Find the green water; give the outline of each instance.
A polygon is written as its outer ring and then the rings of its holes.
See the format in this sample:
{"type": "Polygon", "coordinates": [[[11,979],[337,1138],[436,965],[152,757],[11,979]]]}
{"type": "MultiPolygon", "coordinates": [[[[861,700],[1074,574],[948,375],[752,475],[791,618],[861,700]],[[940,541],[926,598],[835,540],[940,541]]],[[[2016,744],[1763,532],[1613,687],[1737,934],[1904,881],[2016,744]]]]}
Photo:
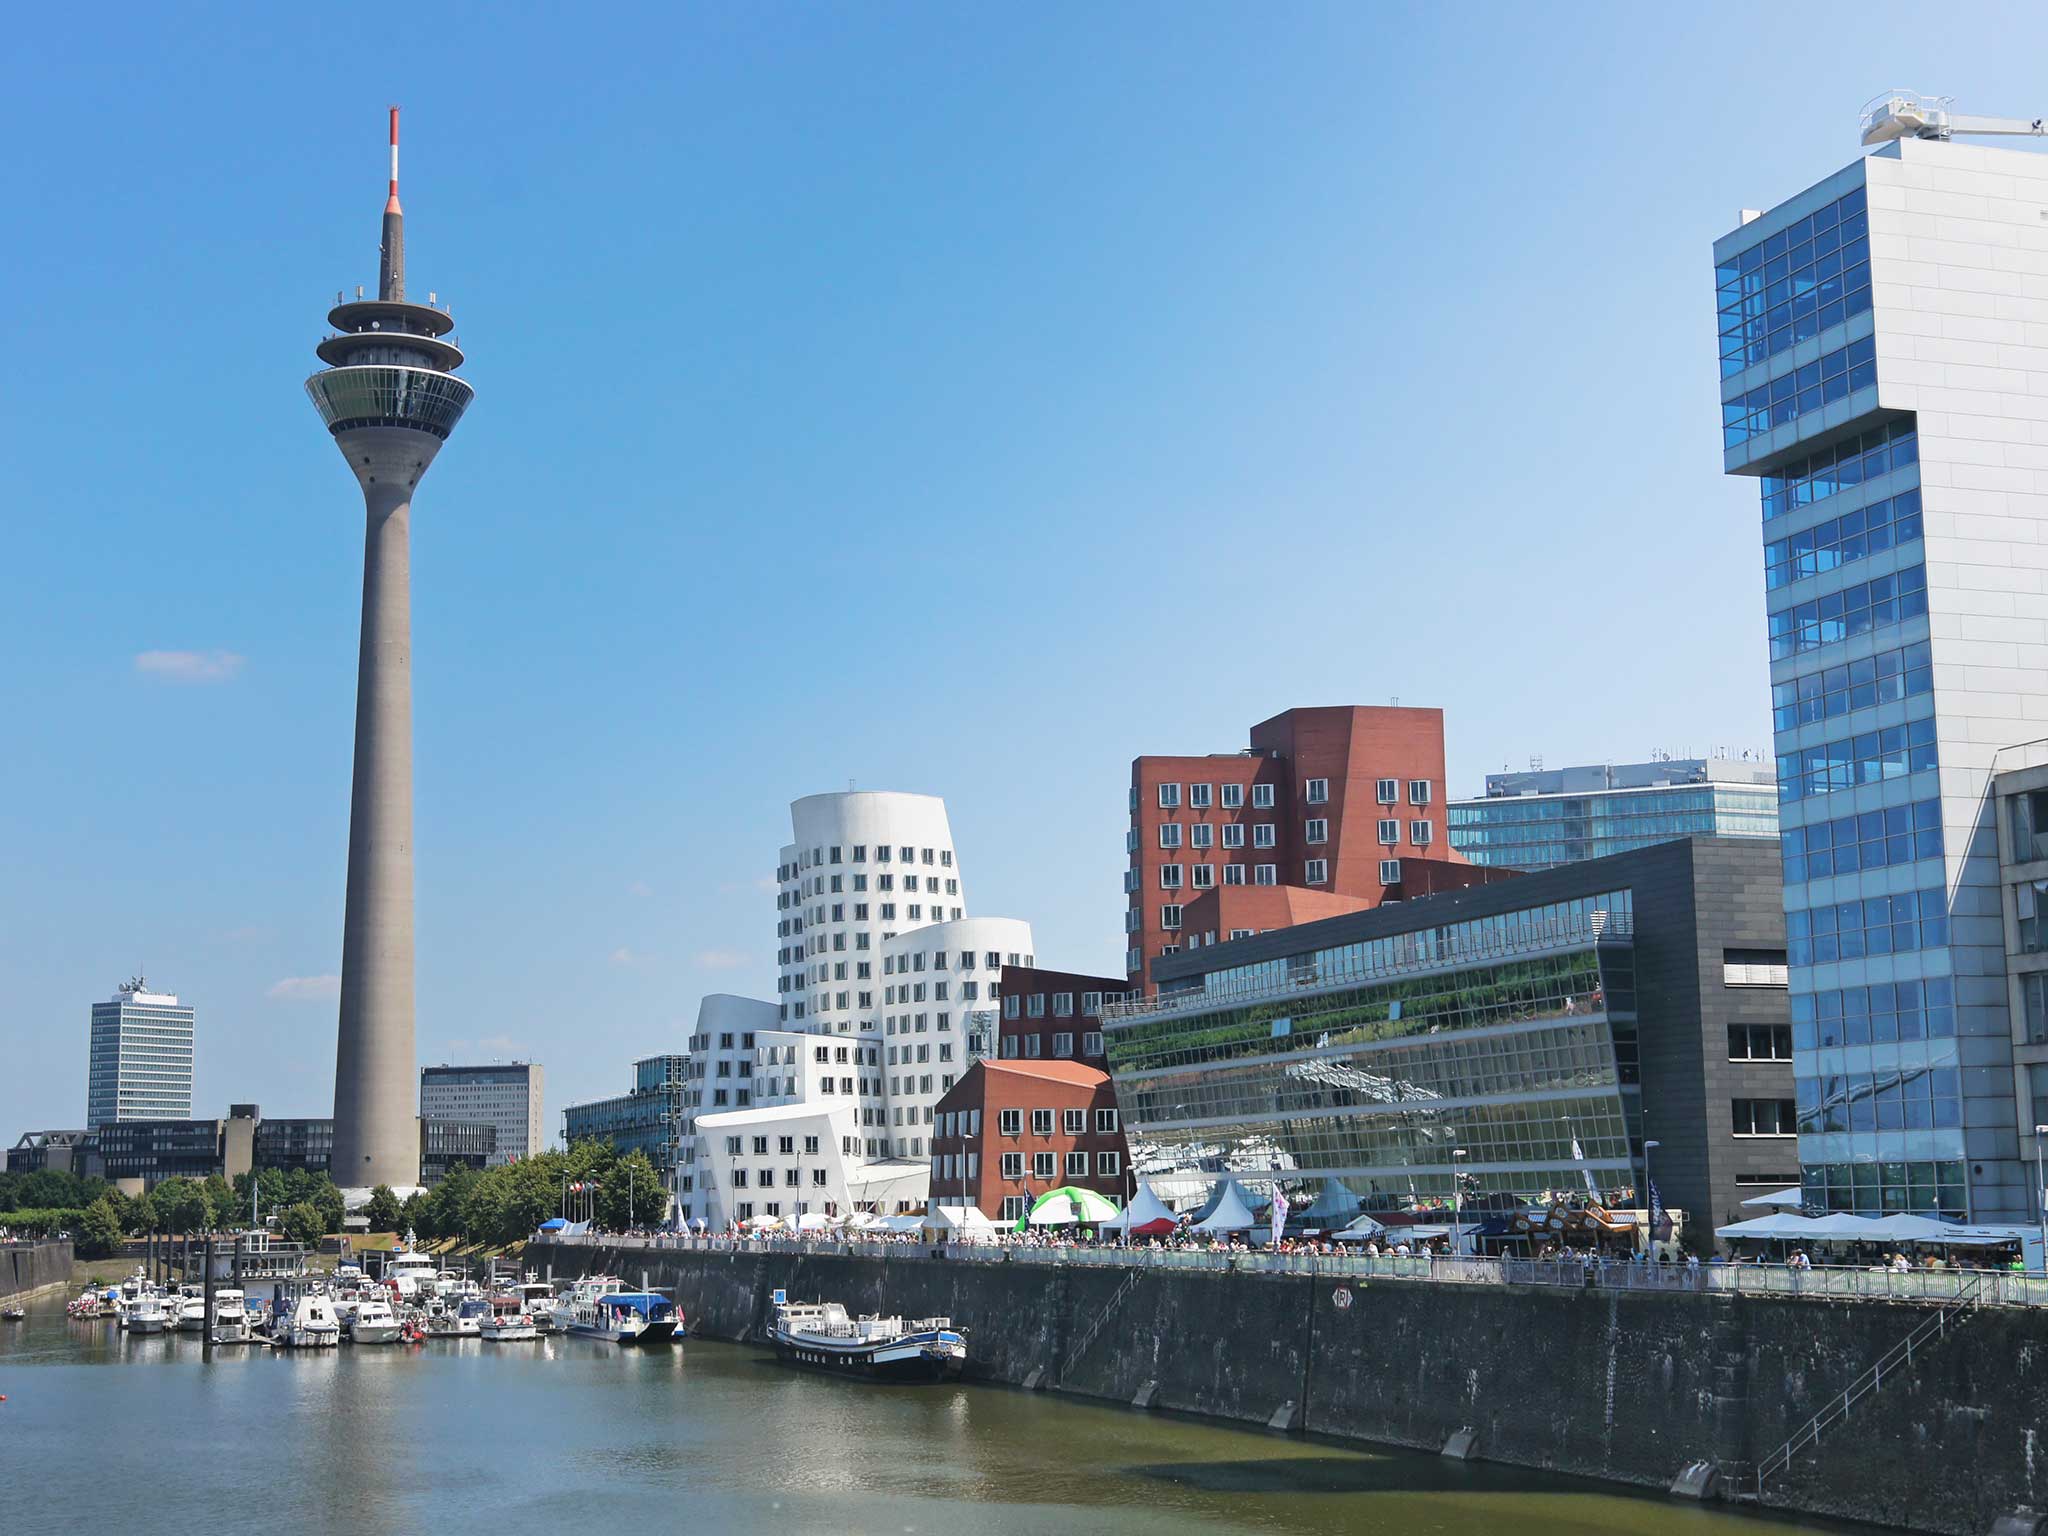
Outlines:
{"type": "Polygon", "coordinates": [[[694,1341],[645,1352],[569,1337],[512,1345],[469,1340],[296,1353],[224,1346],[206,1366],[197,1335],[128,1337],[108,1322],[72,1322],[53,1299],[0,1332],[0,1532],[192,1533],[196,1536],[407,1533],[411,1536],[634,1533],[941,1533],[958,1536],[1059,1532],[1487,1536],[1753,1536],[1815,1528],[1499,1468],[1401,1452],[1368,1452],[989,1386],[883,1387],[795,1373],[750,1347],[694,1341]]]}

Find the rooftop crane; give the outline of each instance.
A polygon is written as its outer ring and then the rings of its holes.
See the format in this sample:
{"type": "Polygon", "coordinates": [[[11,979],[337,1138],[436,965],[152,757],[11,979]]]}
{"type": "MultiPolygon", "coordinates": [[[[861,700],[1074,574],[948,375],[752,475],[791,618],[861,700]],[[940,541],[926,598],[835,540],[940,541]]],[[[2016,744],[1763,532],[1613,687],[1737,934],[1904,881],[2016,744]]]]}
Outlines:
{"type": "Polygon", "coordinates": [[[1859,123],[1862,144],[1867,147],[1910,137],[1946,141],[1959,134],[1986,136],[2048,136],[2048,119],[2037,117],[2031,120],[1954,114],[1949,110],[1953,97],[1928,96],[1906,90],[1893,90],[1871,100],[1861,111],[1859,123]]]}

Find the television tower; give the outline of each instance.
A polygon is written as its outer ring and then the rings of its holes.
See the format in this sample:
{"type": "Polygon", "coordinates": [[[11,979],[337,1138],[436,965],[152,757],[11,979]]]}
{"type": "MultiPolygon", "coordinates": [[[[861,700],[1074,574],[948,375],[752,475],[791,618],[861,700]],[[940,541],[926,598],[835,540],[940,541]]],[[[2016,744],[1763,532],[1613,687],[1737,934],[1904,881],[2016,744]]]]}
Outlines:
{"type": "Polygon", "coordinates": [[[409,522],[413,491],[473,397],[473,387],[453,375],[463,360],[447,310],[406,301],[403,217],[398,195],[399,109],[390,110],[390,187],[383,215],[377,298],[338,301],[317,352],[326,367],[305,381],[308,393],[363,491],[366,513],[365,556],[334,1110],[333,1179],[345,1189],[419,1187],[418,1079],[415,1045],[409,557],[409,522]]]}

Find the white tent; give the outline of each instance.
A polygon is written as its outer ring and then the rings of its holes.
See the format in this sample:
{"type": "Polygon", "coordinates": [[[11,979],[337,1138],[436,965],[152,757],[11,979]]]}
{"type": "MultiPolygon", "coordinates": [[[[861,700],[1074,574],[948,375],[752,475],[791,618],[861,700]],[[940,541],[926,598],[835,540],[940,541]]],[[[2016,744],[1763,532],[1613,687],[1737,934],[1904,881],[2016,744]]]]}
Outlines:
{"type": "Polygon", "coordinates": [[[1379,1237],[1387,1232],[1385,1225],[1368,1215],[1361,1214],[1347,1226],[1332,1234],[1332,1240],[1342,1242],[1359,1242],[1379,1237]]]}
{"type": "Polygon", "coordinates": [[[1211,1212],[1202,1220],[1194,1224],[1190,1231],[1204,1234],[1248,1231],[1257,1224],[1251,1205],[1235,1180],[1226,1180],[1211,1212]]]}
{"type": "Polygon", "coordinates": [[[887,1231],[901,1233],[921,1231],[925,1224],[925,1218],[920,1212],[889,1217],[880,1222],[880,1228],[887,1231]]]}
{"type": "Polygon", "coordinates": [[[1797,1212],[1803,1204],[1802,1188],[1796,1186],[1752,1196],[1739,1203],[1746,1208],[1764,1208],[1797,1212]]]}
{"type": "Polygon", "coordinates": [[[1148,1183],[1140,1182],[1131,1203],[1116,1218],[1103,1223],[1100,1230],[1121,1232],[1146,1227],[1162,1221],[1172,1224],[1176,1221],[1174,1214],[1159,1198],[1148,1183]]]}
{"type": "Polygon", "coordinates": [[[996,1224],[977,1207],[953,1205],[932,1207],[922,1219],[922,1229],[927,1231],[948,1232],[956,1231],[968,1237],[995,1232],[996,1224]]]}
{"type": "Polygon", "coordinates": [[[797,1216],[796,1229],[799,1233],[809,1233],[830,1230],[837,1226],[836,1219],[821,1212],[806,1212],[797,1216]]]}

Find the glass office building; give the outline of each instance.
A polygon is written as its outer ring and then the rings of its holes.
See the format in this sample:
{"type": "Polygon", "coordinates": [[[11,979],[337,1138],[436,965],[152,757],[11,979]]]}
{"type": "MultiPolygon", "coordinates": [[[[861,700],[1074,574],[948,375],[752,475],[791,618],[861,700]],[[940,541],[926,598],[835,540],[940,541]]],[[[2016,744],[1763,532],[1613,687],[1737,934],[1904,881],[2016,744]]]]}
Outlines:
{"type": "Polygon", "coordinates": [[[1694,835],[1776,838],[1778,834],[1777,792],[1770,764],[1733,759],[1693,759],[1617,765],[1611,764],[1488,775],[1484,797],[1452,802],[1447,809],[1450,846],[1474,864],[1525,871],[1542,870],[1694,835]]]}
{"type": "Polygon", "coordinates": [[[1808,1207],[1861,1213],[1922,1212],[1987,1221],[2030,1221],[2038,1212],[2015,1080],[2015,1020],[2008,1003],[1998,856],[1987,784],[2000,751],[2048,730],[2048,485],[2038,484],[2040,420],[2048,417],[2048,345],[2025,324],[2043,298],[2027,238],[2048,224],[2048,158],[2024,152],[1908,138],[1887,144],[1722,237],[1714,246],[1726,472],[1757,480],[1784,865],[1800,1159],[1808,1207]]]}
{"type": "Polygon", "coordinates": [[[142,977],[123,984],[110,1001],[92,1004],[88,1075],[88,1128],[95,1129],[121,1121],[185,1119],[192,1115],[195,1018],[193,1007],[180,1004],[177,995],[149,992],[142,977]]]}
{"type": "Polygon", "coordinates": [[[642,1150],[668,1180],[671,1194],[678,1192],[679,1171],[685,1163],[685,1139],[692,1122],[686,1121],[686,1094],[689,1090],[689,1056],[682,1054],[663,1054],[634,1063],[632,1089],[628,1094],[566,1107],[562,1113],[565,1142],[593,1139],[608,1143],[622,1153],[642,1150]]]}

